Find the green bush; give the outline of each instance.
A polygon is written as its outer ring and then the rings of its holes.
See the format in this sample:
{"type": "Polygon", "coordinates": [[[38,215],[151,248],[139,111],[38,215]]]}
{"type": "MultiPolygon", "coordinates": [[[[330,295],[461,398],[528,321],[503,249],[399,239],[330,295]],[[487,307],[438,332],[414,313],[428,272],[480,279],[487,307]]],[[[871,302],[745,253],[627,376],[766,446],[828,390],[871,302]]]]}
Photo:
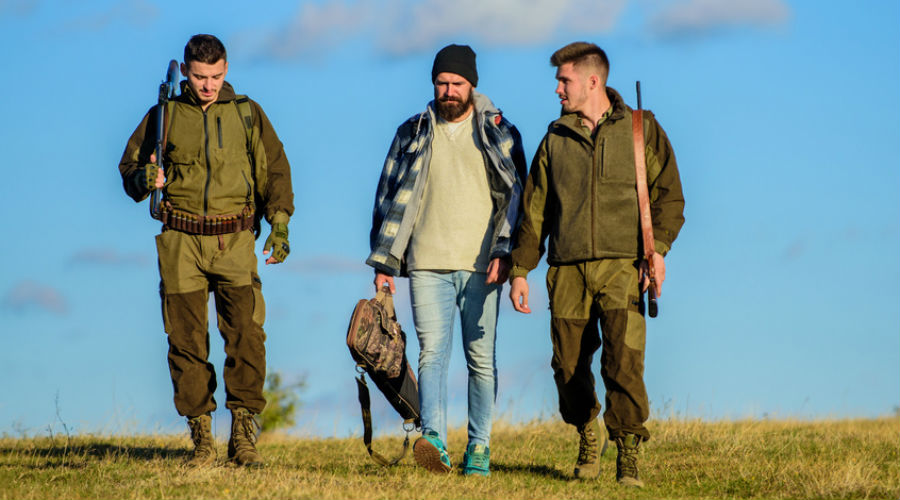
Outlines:
{"type": "Polygon", "coordinates": [[[282,428],[288,428],[294,426],[296,412],[302,405],[298,393],[304,389],[306,385],[305,377],[301,377],[294,383],[285,385],[282,376],[278,371],[268,374],[263,392],[267,404],[263,412],[259,415],[262,431],[269,431],[282,428]]]}

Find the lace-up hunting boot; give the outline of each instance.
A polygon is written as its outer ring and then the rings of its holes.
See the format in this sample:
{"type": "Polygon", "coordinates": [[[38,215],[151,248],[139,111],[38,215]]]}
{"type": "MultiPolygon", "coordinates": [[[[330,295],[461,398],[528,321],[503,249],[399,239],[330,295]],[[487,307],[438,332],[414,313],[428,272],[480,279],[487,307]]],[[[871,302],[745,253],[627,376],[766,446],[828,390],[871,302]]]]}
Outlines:
{"type": "Polygon", "coordinates": [[[263,459],[256,449],[255,445],[260,427],[255,418],[246,408],[237,408],[232,410],[232,431],[228,446],[228,459],[236,465],[254,468],[261,468],[264,464],[263,459]]]}
{"type": "Polygon", "coordinates": [[[593,479],[598,477],[600,468],[598,457],[605,453],[608,442],[604,434],[600,429],[596,419],[577,427],[580,439],[579,442],[579,453],[574,472],[575,479],[593,479]],[[600,445],[600,436],[602,436],[602,449],[600,445]]]}
{"type": "Polygon", "coordinates": [[[616,438],[616,443],[618,450],[616,465],[616,479],[618,483],[625,486],[641,488],[645,485],[639,478],[637,464],[637,458],[641,441],[641,437],[633,434],[627,434],[623,436],[616,438]]]}
{"type": "Polygon", "coordinates": [[[211,429],[211,416],[207,414],[196,417],[188,418],[188,423],[194,448],[184,464],[192,468],[209,467],[214,465],[216,461],[217,455],[215,444],[211,429]]]}

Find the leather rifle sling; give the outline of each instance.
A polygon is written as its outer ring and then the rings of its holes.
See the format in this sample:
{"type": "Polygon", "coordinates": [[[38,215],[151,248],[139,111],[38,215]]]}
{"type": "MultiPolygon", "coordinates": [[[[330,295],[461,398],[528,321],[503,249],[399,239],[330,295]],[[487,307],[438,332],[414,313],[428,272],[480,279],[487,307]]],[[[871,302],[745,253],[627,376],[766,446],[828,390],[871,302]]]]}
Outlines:
{"type": "Polygon", "coordinates": [[[655,274],[654,259],[655,249],[647,177],[644,139],[643,114],[641,108],[632,111],[632,120],[636,181],[636,187],[638,198],[639,212],[644,251],[644,256],[647,261],[650,280],[650,284],[648,288],[649,304],[649,317],[655,317],[657,313],[655,286],[655,274]]]}

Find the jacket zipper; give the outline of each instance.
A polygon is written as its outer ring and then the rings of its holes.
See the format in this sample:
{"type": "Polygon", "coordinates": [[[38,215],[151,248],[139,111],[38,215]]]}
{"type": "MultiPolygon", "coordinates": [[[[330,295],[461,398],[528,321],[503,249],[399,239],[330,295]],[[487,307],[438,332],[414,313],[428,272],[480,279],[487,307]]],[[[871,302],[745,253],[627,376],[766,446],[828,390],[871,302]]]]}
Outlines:
{"type": "Polygon", "coordinates": [[[244,180],[247,187],[247,201],[248,205],[251,204],[252,198],[252,188],[246,174],[242,170],[241,174],[244,180]]]}
{"type": "Polygon", "coordinates": [[[221,117],[217,117],[216,119],[217,127],[218,145],[219,149],[222,149],[223,147],[222,129],[221,124],[221,117]]]}
{"type": "Polygon", "coordinates": [[[591,254],[592,258],[596,256],[596,238],[595,232],[596,228],[595,219],[595,202],[597,194],[597,177],[601,174],[602,165],[599,159],[599,149],[597,146],[596,141],[592,141],[593,157],[593,162],[591,174],[591,189],[590,193],[591,199],[591,213],[590,224],[591,246],[591,254]]]}
{"type": "Polygon", "coordinates": [[[599,174],[601,179],[604,179],[606,176],[606,161],[605,163],[606,155],[605,149],[606,143],[606,137],[601,137],[599,144],[600,153],[599,158],[599,174]]]}
{"type": "Polygon", "coordinates": [[[207,176],[204,191],[204,208],[203,213],[205,217],[208,213],[209,189],[211,178],[211,167],[209,155],[209,137],[208,130],[207,111],[203,110],[204,126],[204,144],[207,176]]]}

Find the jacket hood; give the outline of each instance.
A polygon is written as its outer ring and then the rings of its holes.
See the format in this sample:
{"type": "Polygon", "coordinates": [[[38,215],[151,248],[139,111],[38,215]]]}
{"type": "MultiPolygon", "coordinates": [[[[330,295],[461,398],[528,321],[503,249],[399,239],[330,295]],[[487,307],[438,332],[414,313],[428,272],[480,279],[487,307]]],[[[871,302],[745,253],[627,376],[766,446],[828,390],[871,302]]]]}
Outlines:
{"type": "MultiPolygon", "coordinates": [[[[180,85],[181,94],[180,96],[183,100],[192,104],[199,105],[200,102],[197,96],[191,88],[187,80],[181,80],[180,85]]],[[[231,84],[225,81],[219,92],[216,102],[229,102],[235,100],[236,96],[235,92],[231,84]]]]}
{"type": "Polygon", "coordinates": [[[500,110],[496,108],[492,101],[485,95],[473,90],[473,97],[475,110],[478,115],[493,114],[501,114],[500,110]]]}

